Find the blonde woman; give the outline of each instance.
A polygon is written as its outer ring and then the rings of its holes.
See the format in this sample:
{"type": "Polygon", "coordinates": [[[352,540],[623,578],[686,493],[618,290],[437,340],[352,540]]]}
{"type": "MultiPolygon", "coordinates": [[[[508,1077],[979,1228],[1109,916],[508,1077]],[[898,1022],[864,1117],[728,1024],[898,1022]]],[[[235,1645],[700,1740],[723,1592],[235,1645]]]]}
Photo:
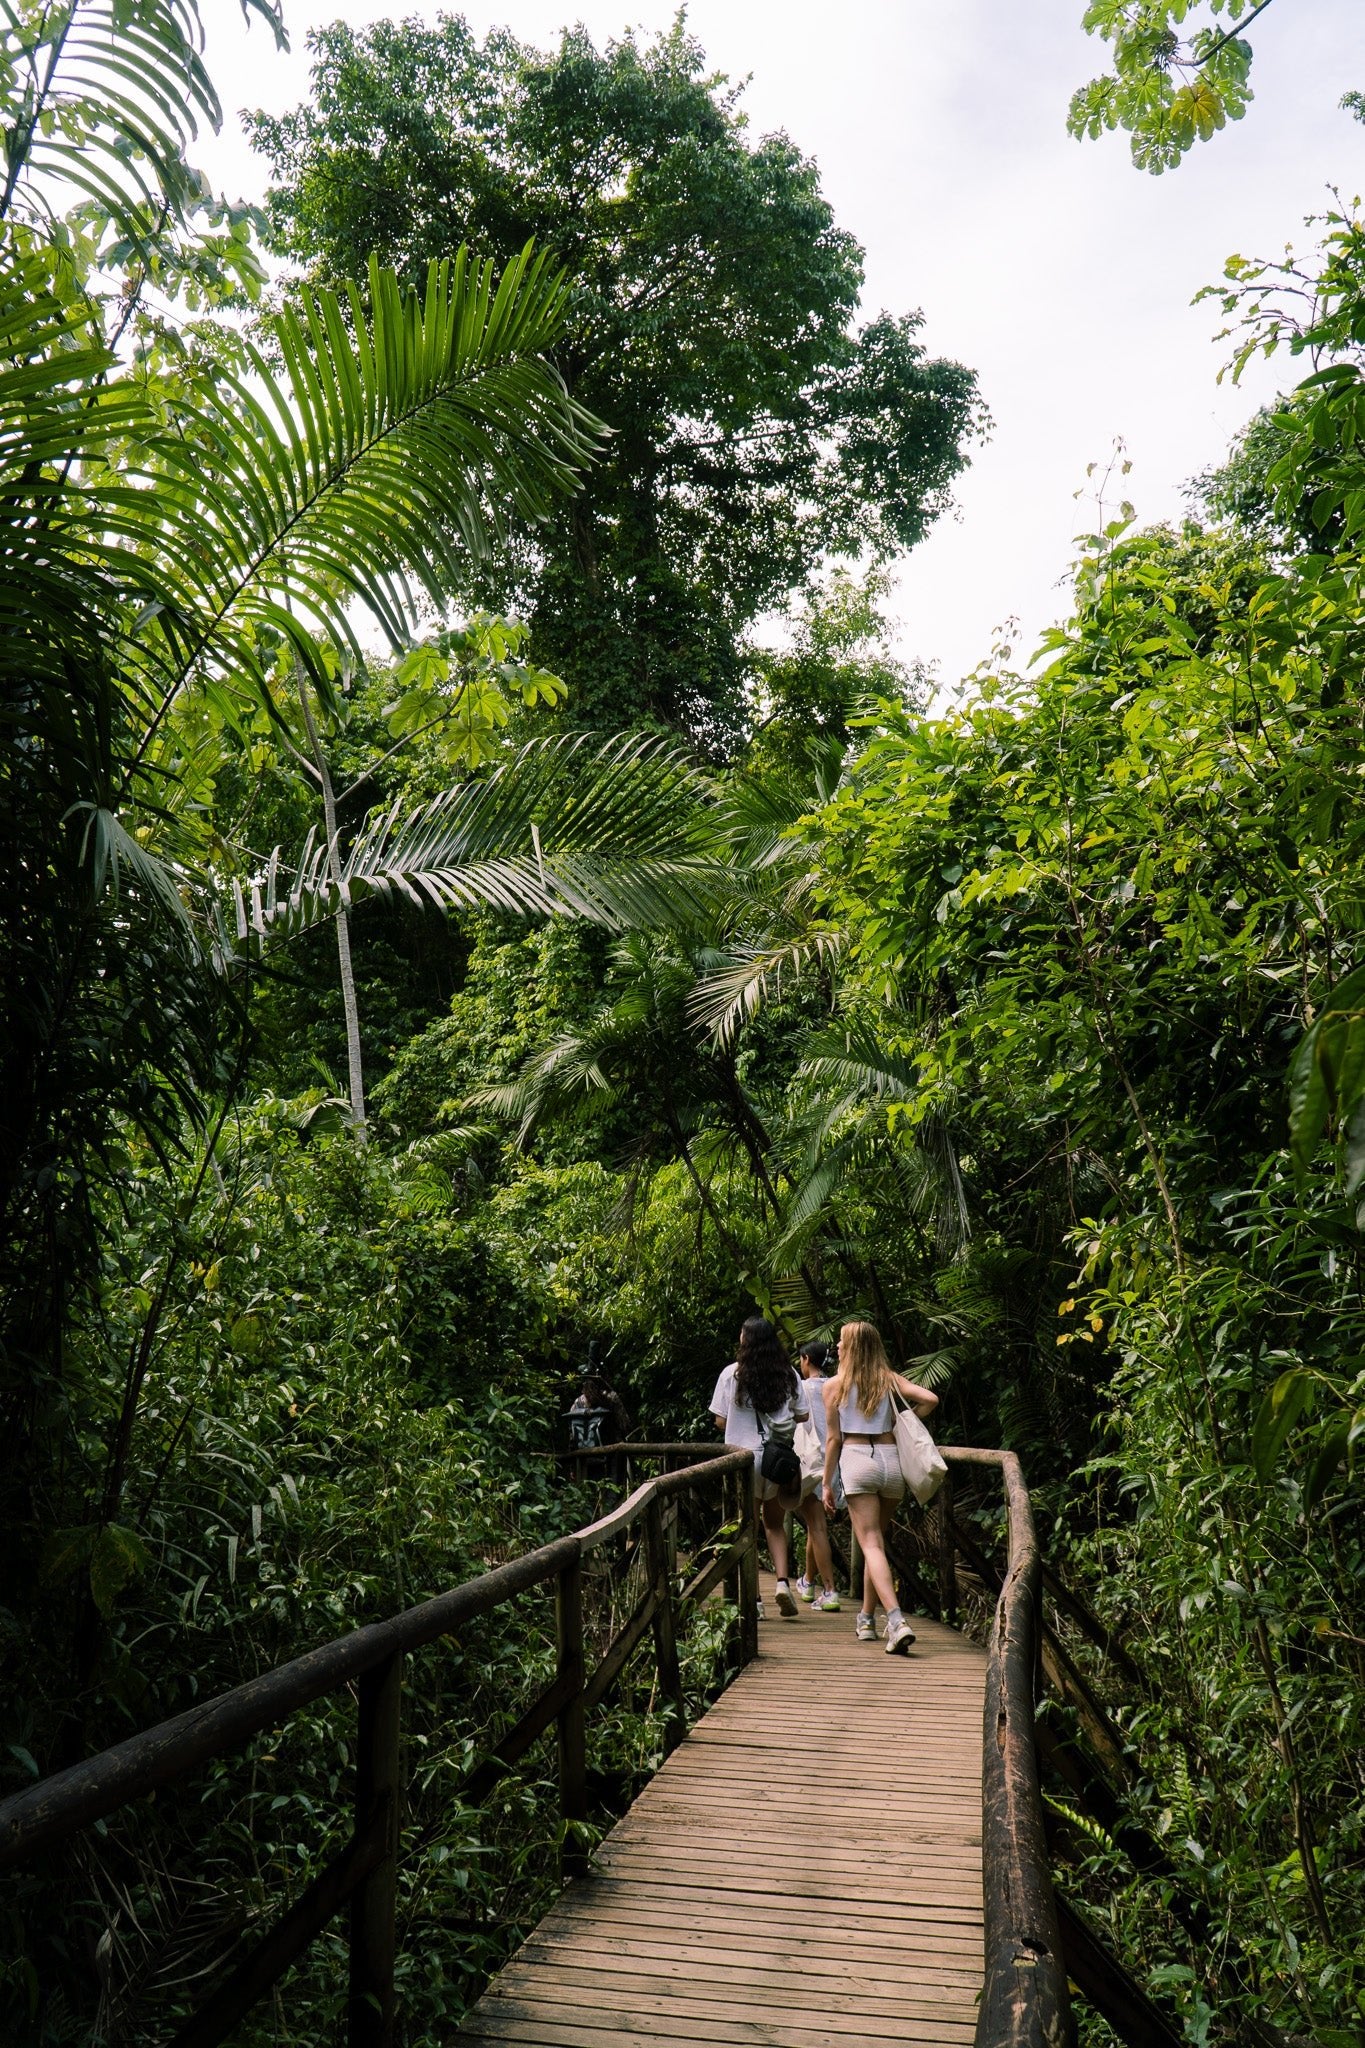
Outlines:
{"type": "Polygon", "coordinates": [[[854,1626],[858,1642],[875,1642],[875,1606],[879,1600],[887,1612],[886,1653],[906,1654],[916,1635],[897,1604],[895,1584],[885,1550],[885,1536],[905,1489],[894,1438],[893,1388],[925,1420],[938,1408],[938,1396],[892,1370],[878,1331],[869,1323],[854,1320],[843,1325],[838,1343],[838,1370],[823,1388],[827,1424],[823,1495],[826,1511],[834,1512],[833,1480],[837,1469],[842,1481],[852,1522],[864,1555],[863,1601],[854,1626]]]}

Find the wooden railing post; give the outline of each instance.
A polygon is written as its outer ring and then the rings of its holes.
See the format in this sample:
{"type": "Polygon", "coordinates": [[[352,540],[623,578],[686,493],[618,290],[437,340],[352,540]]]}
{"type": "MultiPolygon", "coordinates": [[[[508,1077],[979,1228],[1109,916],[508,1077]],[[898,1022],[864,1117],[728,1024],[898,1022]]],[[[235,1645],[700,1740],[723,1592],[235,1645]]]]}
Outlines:
{"type": "Polygon", "coordinates": [[[656,1493],[648,1503],[646,1511],[646,1535],[649,1576],[655,1595],[653,1630],[660,1689],[668,1708],[665,1730],[665,1749],[670,1752],[686,1733],[686,1714],[676,1637],[671,1564],[661,1501],[656,1493]]]}
{"type": "Polygon", "coordinates": [[[556,1626],[559,1676],[572,1685],[572,1693],[557,1715],[560,1809],[566,1832],[562,1866],[563,1877],[582,1875],[588,1861],[572,1832],[573,1824],[587,1819],[585,1679],[581,1557],[576,1556],[560,1570],[556,1583],[556,1626]]]}
{"type": "Polygon", "coordinates": [[[401,1793],[399,1751],[403,1653],[396,1652],[360,1676],[355,1805],[356,1836],[379,1824],[387,1836],[384,1854],[351,1897],[348,2048],[391,2048],[395,2035],[394,1983],[397,1855],[401,1793]]]}
{"type": "Polygon", "coordinates": [[[757,1532],[751,1471],[746,1468],[738,1472],[736,1480],[737,1511],[743,1546],[740,1559],[739,1584],[740,1639],[742,1661],[746,1663],[758,1655],[758,1565],[757,1532]]]}
{"type": "Polygon", "coordinates": [[[953,1482],[950,1471],[944,1478],[937,1497],[938,1571],[938,1584],[941,1621],[950,1626],[956,1626],[958,1621],[956,1586],[956,1545],[953,1508],[953,1482]]]}
{"type": "MultiPolygon", "coordinates": [[[[742,1489],[739,1476],[731,1473],[724,1476],[722,1484],[722,1518],[725,1524],[734,1526],[736,1541],[742,1536],[744,1507],[742,1489]]],[[[742,1571],[737,1561],[732,1571],[727,1572],[723,1582],[725,1598],[739,1612],[742,1594],[742,1571]]]]}

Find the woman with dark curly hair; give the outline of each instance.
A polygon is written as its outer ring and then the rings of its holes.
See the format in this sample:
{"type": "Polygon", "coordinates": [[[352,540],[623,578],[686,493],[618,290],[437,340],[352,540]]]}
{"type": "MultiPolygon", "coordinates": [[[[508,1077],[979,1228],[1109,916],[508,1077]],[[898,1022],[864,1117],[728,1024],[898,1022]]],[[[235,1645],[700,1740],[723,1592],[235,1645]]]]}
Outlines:
{"type": "Polygon", "coordinates": [[[791,1445],[797,1422],[810,1415],[804,1385],[788,1358],[775,1327],[764,1318],[754,1316],[742,1325],[736,1359],[720,1374],[711,1403],[712,1414],[724,1431],[727,1445],[754,1451],[754,1491],[777,1577],[776,1604],[784,1618],[795,1618],[799,1610],[788,1581],[789,1557],[784,1522],[785,1514],[800,1509],[801,1485],[799,1470],[790,1492],[780,1492],[776,1483],[764,1477],[760,1469],[764,1443],[773,1439],[791,1445]]]}

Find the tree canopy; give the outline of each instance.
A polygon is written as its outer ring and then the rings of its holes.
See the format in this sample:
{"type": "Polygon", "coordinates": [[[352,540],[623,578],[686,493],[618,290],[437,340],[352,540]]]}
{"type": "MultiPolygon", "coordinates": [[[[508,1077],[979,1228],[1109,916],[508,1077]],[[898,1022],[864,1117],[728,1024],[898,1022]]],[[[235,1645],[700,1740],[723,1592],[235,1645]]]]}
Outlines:
{"type": "Polygon", "coordinates": [[[497,255],[533,238],[556,252],[577,280],[572,327],[555,358],[573,396],[608,422],[613,439],[589,486],[538,534],[518,529],[513,547],[477,586],[481,602],[529,613],[540,657],[570,683],[570,715],[608,726],[650,717],[685,728],[710,749],[731,745],[743,724],[746,630],[811,580],[830,554],[887,560],[914,544],[942,512],[984,415],[972,372],[925,352],[918,312],[859,317],[863,253],[821,194],[816,166],[784,135],[751,136],[738,89],[713,73],[681,23],[652,42],[627,36],[599,51],[580,28],[545,55],[498,29],[480,43],[458,15],[425,27],[411,22],[315,32],[312,98],[282,118],[255,117],[252,134],[273,168],[270,214],[279,247],[315,276],[350,275],[375,252],[408,277],[462,239],[497,255]]]}
{"type": "Polygon", "coordinates": [[[1070,134],[1092,138],[1119,127],[1129,135],[1133,162],[1137,167],[1157,174],[1178,164],[1197,140],[1207,141],[1229,121],[1241,119],[1253,97],[1249,80],[1253,51],[1243,32],[1272,2],[1252,0],[1091,0],[1082,18],[1085,30],[1111,44],[1114,69],[1075,91],[1067,117],[1070,134]],[[1191,16],[1207,16],[1193,25],[1191,16]]]}
{"type": "MultiPolygon", "coordinates": [[[[1126,506],[1080,543],[1070,613],[1020,676],[1003,650],[939,713],[887,643],[884,564],[935,504],[915,404],[938,405],[943,490],[977,406],[967,373],[926,362],[896,322],[856,326],[859,260],[789,142],[753,141],[684,34],[597,51],[576,33],[549,59],[456,22],[321,38],[321,101],[281,124],[277,224],[312,270],[247,330],[217,315],[265,286],[251,218],[209,198],[182,160],[191,115],[215,107],[190,0],[0,11],[8,180],[0,199],[0,1137],[0,1786],[5,1792],[588,1520],[605,1502],[555,1467],[556,1424],[590,1345],[653,1439],[695,1437],[739,1320],[758,1306],[796,1340],[866,1315],[941,1403],[946,1437],[1020,1452],[1054,1581],[1040,1750],[1060,1884],[1196,2048],[1357,2048],[1364,2007],[1365,830],[1364,222],[1339,210],[1307,258],[1231,263],[1220,291],[1238,342],[1308,373],[1202,488],[1198,519],[1140,532],[1126,506]],[[672,734],[524,730],[562,703],[555,661],[586,712],[690,722],[712,758],[672,734]],[[789,606],[781,652],[745,654],[754,606],[789,606]],[[576,271],[522,246],[529,226],[567,240],[576,271]],[[472,207],[488,254],[446,254],[472,207]],[[354,630],[361,604],[391,643],[376,655],[354,630]],[[541,638],[489,606],[526,597],[541,638]],[[609,463],[589,401],[616,411],[609,463]],[[869,564],[829,563],[867,532],[869,564]]],[[[354,1829],[355,1701],[341,1693],[70,1841],[6,1882],[0,2038],[56,2048],[169,2039],[288,1897],[307,1916],[354,1829]]],[[[475,1792],[558,1666],[552,1603],[532,1596],[412,1658],[406,1686],[403,2029],[443,2040],[553,1890],[558,1819],[536,1766],[475,1792]]],[[[607,1825],[665,1748],[667,1705],[630,1660],[593,1723],[591,1828],[607,1825]]],[[[346,1987],[325,1934],[291,1972],[287,2026],[298,2048],[336,2041],[346,1987]]],[[[984,1567],[959,1581],[965,1621],[984,1634],[1004,1535],[997,1500],[962,1481],[953,1506],[984,1567]]],[[[730,1603],[699,1600],[677,1647],[694,1700],[723,1675],[730,1603]]],[[[937,1540],[909,1521],[899,1562],[911,1598],[932,1604],[937,1540]]],[[[242,2019],[243,2048],[277,2040],[278,2008],[242,2019]]]]}

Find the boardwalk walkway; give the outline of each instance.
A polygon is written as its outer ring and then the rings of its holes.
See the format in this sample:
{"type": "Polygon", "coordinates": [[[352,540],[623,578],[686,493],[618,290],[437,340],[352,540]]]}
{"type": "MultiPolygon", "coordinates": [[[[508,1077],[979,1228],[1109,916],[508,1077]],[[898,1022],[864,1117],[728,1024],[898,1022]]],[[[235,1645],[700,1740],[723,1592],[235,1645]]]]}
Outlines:
{"type": "Polygon", "coordinates": [[[699,1722],[599,1849],[596,1874],[569,1888],[466,2018],[460,2039],[559,2048],[651,2048],[660,2043],[777,2048],[853,2048],[853,2043],[971,2044],[982,1981],[981,1735],[986,1656],[954,1631],[925,1620],[906,1660],[854,1642],[851,1605],[838,1617],[804,1611],[798,1622],[765,1622],[758,1657],[699,1722]]]}

